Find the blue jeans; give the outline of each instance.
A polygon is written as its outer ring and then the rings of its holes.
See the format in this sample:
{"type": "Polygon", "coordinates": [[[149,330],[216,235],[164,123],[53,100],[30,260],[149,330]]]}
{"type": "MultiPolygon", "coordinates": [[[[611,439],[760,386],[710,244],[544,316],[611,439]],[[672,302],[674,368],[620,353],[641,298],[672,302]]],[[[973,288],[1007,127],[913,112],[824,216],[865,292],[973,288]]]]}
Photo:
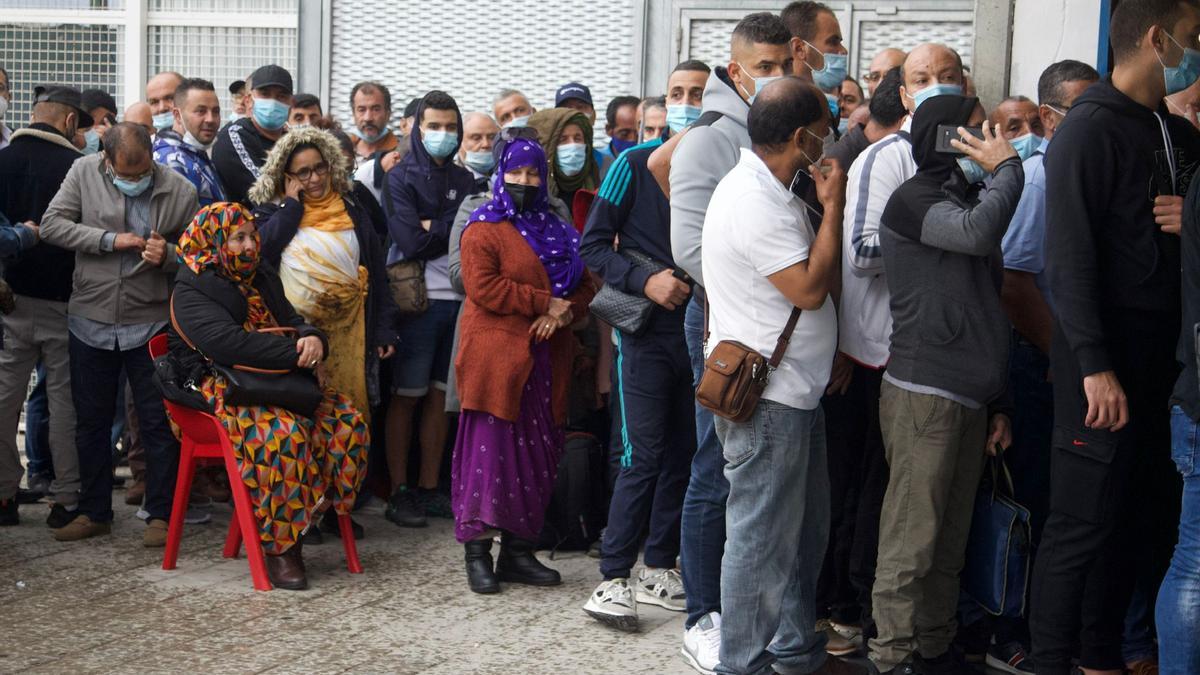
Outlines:
{"type": "Polygon", "coordinates": [[[36,368],[37,384],[29,396],[25,408],[25,452],[28,460],[27,473],[28,477],[41,476],[50,479],[55,475],[49,445],[49,415],[45,368],[40,361],[36,368]]]}
{"type": "Polygon", "coordinates": [[[1200,673],[1200,592],[1200,426],[1183,412],[1180,407],[1176,406],[1171,410],[1172,456],[1183,478],[1183,497],[1178,540],[1170,566],[1159,592],[1156,611],[1159,645],[1159,668],[1162,675],[1179,675],[1200,673]]]}
{"type": "MultiPolygon", "coordinates": [[[[701,406],[695,405],[696,434],[697,448],[692,460],[691,473],[682,508],[680,557],[682,576],[687,595],[687,624],[689,628],[709,612],[721,612],[721,568],[726,536],[725,506],[729,493],[729,484],[723,472],[725,464],[721,444],[714,430],[713,415],[701,406]]],[[[694,376],[694,384],[698,384],[704,369],[703,340],[704,336],[703,303],[701,292],[699,288],[686,309],[684,331],[694,376]]]]}
{"type": "Polygon", "coordinates": [[[822,409],[802,410],[763,399],[749,422],[738,424],[718,417],[714,425],[723,445],[730,491],[726,507],[728,545],[722,563],[722,617],[720,663],[714,672],[735,675],[775,673],[810,673],[821,667],[826,659],[826,634],[814,631],[816,586],[828,538],[830,511],[830,497],[825,440],[825,424],[822,409]]]}

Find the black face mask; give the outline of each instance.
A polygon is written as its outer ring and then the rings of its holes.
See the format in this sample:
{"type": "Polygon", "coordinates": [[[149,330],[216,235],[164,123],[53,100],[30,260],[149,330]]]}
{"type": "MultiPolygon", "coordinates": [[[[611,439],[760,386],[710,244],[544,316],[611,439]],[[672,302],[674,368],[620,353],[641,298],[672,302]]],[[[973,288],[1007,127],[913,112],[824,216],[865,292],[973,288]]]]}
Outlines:
{"type": "Polygon", "coordinates": [[[505,181],[504,185],[505,189],[509,194],[517,212],[522,212],[527,210],[532,207],[537,196],[539,187],[513,183],[505,181]]]}

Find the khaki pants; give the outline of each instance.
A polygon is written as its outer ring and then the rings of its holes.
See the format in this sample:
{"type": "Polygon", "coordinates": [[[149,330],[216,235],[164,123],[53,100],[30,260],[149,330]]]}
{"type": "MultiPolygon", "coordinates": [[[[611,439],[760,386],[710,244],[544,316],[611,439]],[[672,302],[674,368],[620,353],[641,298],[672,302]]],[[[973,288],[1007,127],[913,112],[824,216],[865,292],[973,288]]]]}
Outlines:
{"type": "Polygon", "coordinates": [[[75,412],[72,399],[68,347],[67,304],[17,295],[15,311],[3,318],[4,342],[0,354],[0,499],[9,499],[17,494],[23,470],[15,441],[20,413],[25,400],[31,373],[39,359],[44,362],[49,412],[49,446],[56,477],[51,484],[51,494],[56,502],[69,506],[78,503],[80,486],[79,464],[75,441],[75,412]]]}
{"type": "Polygon", "coordinates": [[[959,574],[963,564],[976,492],[985,462],[988,417],[986,409],[973,410],[942,397],[909,392],[885,381],[881,387],[880,418],[890,477],[882,509],[878,563],[872,596],[878,637],[869,641],[870,657],[882,672],[908,659],[916,650],[925,658],[937,658],[947,651],[957,630],[955,615],[960,593],[959,574]]]}

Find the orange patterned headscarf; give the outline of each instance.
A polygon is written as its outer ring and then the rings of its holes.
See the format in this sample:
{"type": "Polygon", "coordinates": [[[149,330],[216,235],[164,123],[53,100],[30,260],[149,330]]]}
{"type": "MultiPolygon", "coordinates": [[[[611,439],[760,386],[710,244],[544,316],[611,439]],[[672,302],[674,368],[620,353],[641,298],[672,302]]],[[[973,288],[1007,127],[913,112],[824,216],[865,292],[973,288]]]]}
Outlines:
{"type": "Polygon", "coordinates": [[[249,285],[253,279],[259,263],[259,234],[255,231],[255,245],[252,253],[234,254],[226,248],[226,244],[236,230],[252,220],[251,214],[240,204],[229,202],[216,202],[200,209],[189,226],[181,236],[177,248],[179,260],[196,274],[212,268],[219,275],[242,285],[249,285]]]}

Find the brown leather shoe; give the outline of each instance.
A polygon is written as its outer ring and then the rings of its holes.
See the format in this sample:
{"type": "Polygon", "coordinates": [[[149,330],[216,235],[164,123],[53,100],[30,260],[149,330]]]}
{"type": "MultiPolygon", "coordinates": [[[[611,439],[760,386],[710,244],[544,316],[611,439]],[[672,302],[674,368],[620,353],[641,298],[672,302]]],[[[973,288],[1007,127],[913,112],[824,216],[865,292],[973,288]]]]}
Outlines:
{"type": "Polygon", "coordinates": [[[265,555],[268,577],[274,587],[288,590],[305,590],[308,586],[301,553],[301,546],[298,542],[281,555],[265,555]]]}
{"type": "Polygon", "coordinates": [[[143,546],[150,548],[162,547],[166,545],[168,530],[168,521],[161,519],[150,519],[143,534],[143,546]]]}
{"type": "Polygon", "coordinates": [[[821,667],[811,675],[866,675],[870,672],[866,666],[860,665],[846,661],[834,656],[829,656],[821,667]]]}
{"type": "Polygon", "coordinates": [[[100,523],[92,521],[87,515],[80,514],[64,527],[52,531],[54,538],[59,541],[76,541],[100,535],[107,535],[111,533],[111,523],[106,522],[100,523]]]}
{"type": "Polygon", "coordinates": [[[143,477],[135,477],[126,490],[125,499],[124,497],[125,504],[136,506],[142,504],[145,493],[146,486],[143,477]]]}

